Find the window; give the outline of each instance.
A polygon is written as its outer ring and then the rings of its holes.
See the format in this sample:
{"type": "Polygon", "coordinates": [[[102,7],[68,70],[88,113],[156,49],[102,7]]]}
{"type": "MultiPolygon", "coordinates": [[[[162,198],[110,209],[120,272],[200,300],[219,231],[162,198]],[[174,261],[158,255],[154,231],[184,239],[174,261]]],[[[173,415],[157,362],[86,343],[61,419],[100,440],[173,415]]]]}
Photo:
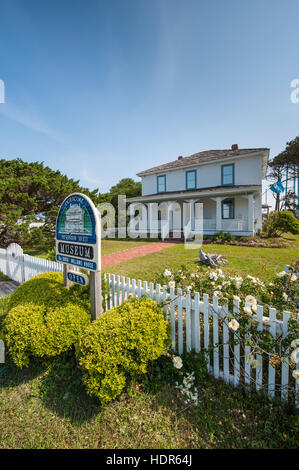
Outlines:
{"type": "Polygon", "coordinates": [[[222,185],[234,185],[234,164],[229,164],[225,165],[222,165],[221,170],[222,171],[221,180],[222,185]]]}
{"type": "Polygon", "coordinates": [[[186,189],[196,189],[197,184],[196,181],[196,170],[192,170],[190,171],[186,171],[186,189]]]}
{"type": "Polygon", "coordinates": [[[222,219],[234,219],[234,200],[232,199],[226,199],[222,201],[222,219]]]}
{"type": "Polygon", "coordinates": [[[166,175],[161,175],[157,176],[157,192],[159,193],[166,192],[166,175]]]}

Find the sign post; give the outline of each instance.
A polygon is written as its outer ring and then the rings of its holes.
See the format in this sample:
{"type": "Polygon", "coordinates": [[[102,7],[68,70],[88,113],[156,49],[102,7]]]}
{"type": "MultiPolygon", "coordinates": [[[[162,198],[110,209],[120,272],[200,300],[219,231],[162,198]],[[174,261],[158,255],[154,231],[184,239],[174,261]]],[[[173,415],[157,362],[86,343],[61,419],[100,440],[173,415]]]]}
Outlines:
{"type": "Polygon", "coordinates": [[[61,206],[57,217],[56,226],[56,260],[63,263],[63,277],[64,285],[68,287],[74,282],[84,285],[88,285],[88,278],[83,274],[76,271],[69,271],[69,264],[90,271],[90,286],[91,314],[92,320],[96,320],[102,312],[101,279],[101,226],[100,215],[90,198],[80,193],[73,193],[64,200],[61,206]]]}

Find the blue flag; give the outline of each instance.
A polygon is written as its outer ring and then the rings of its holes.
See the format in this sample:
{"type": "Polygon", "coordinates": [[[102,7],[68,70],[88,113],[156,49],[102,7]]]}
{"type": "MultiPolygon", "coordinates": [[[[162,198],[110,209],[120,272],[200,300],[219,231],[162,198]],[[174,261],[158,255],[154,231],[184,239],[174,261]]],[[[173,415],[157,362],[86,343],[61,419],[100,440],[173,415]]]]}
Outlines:
{"type": "Polygon", "coordinates": [[[284,187],[281,181],[281,179],[277,179],[279,180],[271,186],[270,185],[270,190],[278,194],[281,194],[279,193],[284,192],[284,187]]]}

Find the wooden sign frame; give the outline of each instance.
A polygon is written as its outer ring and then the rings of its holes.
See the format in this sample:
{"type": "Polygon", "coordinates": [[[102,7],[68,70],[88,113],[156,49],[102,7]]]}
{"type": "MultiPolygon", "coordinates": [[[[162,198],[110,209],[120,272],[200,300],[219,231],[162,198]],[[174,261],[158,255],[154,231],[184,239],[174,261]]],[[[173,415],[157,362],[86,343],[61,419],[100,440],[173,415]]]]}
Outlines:
{"type": "Polygon", "coordinates": [[[73,193],[65,198],[59,210],[56,221],[56,260],[63,263],[63,281],[65,286],[68,287],[73,283],[67,278],[67,272],[72,265],[86,269],[90,271],[90,288],[91,314],[92,320],[96,320],[102,313],[101,276],[101,218],[99,213],[91,199],[87,196],[81,193],[73,193]]]}

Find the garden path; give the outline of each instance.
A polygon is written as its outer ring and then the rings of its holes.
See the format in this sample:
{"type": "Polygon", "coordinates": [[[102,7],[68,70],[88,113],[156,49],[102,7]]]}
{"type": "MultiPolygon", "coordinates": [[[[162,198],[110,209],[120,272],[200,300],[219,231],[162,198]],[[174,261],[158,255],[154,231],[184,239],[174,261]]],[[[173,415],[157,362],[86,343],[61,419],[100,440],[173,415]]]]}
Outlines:
{"type": "Polygon", "coordinates": [[[20,284],[14,281],[1,281],[0,284],[0,298],[3,297],[5,297],[12,293],[19,285],[20,284]]]}
{"type": "Polygon", "coordinates": [[[148,255],[152,253],[157,252],[169,247],[174,246],[174,242],[153,242],[147,244],[115,252],[108,254],[102,256],[101,260],[102,268],[104,268],[135,258],[148,255]]]}

